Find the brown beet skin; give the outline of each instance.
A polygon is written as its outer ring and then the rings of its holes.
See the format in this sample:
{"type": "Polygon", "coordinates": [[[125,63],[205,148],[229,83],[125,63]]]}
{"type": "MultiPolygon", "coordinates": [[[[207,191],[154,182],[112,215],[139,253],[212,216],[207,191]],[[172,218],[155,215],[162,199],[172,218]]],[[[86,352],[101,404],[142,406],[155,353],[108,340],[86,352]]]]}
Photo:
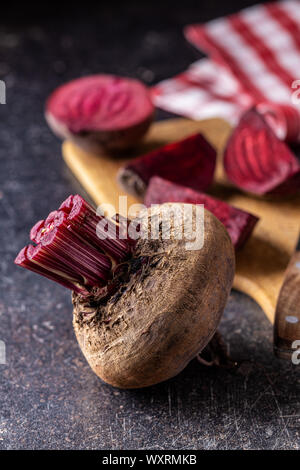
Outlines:
{"type": "MultiPolygon", "coordinates": [[[[182,231],[180,224],[175,230],[174,221],[181,220],[183,204],[166,204],[151,210],[144,210],[139,215],[142,225],[149,228],[149,223],[155,219],[160,220],[160,209],[164,207],[167,218],[171,217],[170,239],[164,239],[160,236],[156,239],[142,238],[137,241],[132,258],[129,264],[134,269],[129,278],[106,303],[84,298],[78,294],[73,295],[74,314],[73,323],[76,336],[83,353],[94,372],[104,381],[118,388],[139,388],[149,386],[166,380],[178,374],[208,343],[215,333],[225,306],[232,285],[235,268],[235,257],[231,241],[223,225],[209,211],[204,211],[204,242],[202,248],[188,251],[185,239],[178,236],[182,231]]],[[[191,206],[194,214],[197,206],[191,206]]]]}
{"type": "Polygon", "coordinates": [[[154,109],[148,90],[140,81],[111,75],[93,75],[71,81],[61,86],[54,91],[47,100],[45,114],[48,123],[55,134],[64,139],[70,139],[82,147],[91,151],[112,150],[119,150],[134,146],[143,136],[148,129],[153,119],[154,109]]]}

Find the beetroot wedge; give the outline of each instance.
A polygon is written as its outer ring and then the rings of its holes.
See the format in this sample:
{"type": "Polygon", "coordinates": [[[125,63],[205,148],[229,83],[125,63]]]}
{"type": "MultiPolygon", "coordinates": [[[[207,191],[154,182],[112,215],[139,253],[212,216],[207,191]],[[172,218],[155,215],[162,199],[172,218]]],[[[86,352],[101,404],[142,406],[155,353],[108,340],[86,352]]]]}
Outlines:
{"type": "Polygon", "coordinates": [[[285,143],[279,140],[262,116],[253,109],[251,109],[244,114],[228,141],[224,154],[224,167],[229,180],[241,189],[258,195],[275,194],[293,194],[300,190],[300,164],[295,156],[285,143]]]}
{"type": "Polygon", "coordinates": [[[203,204],[205,208],[214,214],[223,224],[226,228],[236,249],[241,248],[251,234],[258,220],[257,217],[245,211],[232,206],[225,202],[212,197],[204,193],[198,192],[192,189],[172,183],[159,177],[153,177],[150,181],[145,197],[144,202],[148,208],[152,204],[160,204],[166,202],[179,202],[195,204],[203,204]]]}
{"type": "Polygon", "coordinates": [[[59,87],[51,95],[47,101],[45,114],[48,124],[59,137],[70,139],[84,148],[94,151],[124,149],[134,145],[140,140],[147,130],[153,119],[154,109],[148,90],[141,82],[137,80],[108,75],[94,75],[77,79],[59,87]]]}
{"type": "Polygon", "coordinates": [[[175,183],[190,187],[197,190],[204,190],[209,187],[212,182],[216,163],[216,152],[213,148],[201,134],[196,134],[184,139],[164,146],[132,161],[125,167],[121,169],[118,175],[118,180],[121,186],[128,192],[137,197],[143,197],[151,177],[155,176],[159,176],[175,183]]]}

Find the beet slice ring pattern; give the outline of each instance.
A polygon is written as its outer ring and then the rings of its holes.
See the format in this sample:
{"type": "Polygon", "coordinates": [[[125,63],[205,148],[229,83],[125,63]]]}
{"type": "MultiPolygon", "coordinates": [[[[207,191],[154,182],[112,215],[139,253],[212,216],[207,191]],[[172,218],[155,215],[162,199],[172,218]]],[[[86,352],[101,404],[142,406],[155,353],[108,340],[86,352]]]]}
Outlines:
{"type": "Polygon", "coordinates": [[[70,139],[82,147],[95,151],[106,149],[110,150],[127,148],[133,146],[146,132],[153,119],[154,109],[148,90],[140,81],[111,75],[93,75],[71,81],[55,90],[47,100],[45,114],[48,124],[59,137],[70,139]]]}
{"type": "Polygon", "coordinates": [[[295,156],[285,143],[279,140],[262,116],[256,110],[252,109],[244,114],[228,141],[224,154],[224,167],[229,180],[241,189],[258,195],[273,194],[293,194],[300,190],[300,164],[295,156]]]}

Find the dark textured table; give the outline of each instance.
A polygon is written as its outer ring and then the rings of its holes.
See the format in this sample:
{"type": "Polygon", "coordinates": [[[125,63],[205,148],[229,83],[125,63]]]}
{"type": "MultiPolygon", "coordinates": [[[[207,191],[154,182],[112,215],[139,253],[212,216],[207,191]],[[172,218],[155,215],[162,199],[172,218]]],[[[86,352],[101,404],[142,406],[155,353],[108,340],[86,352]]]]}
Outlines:
{"type": "Polygon", "coordinates": [[[78,348],[72,329],[70,293],[59,286],[33,274],[15,267],[13,261],[18,250],[28,242],[28,232],[33,223],[54,208],[70,193],[83,192],[65,166],[61,158],[60,143],[48,129],[43,116],[43,105],[48,94],[57,85],[76,76],[98,72],[109,72],[138,77],[151,84],[181,71],[201,54],[186,43],[182,35],[182,25],[195,21],[203,21],[236,9],[248,2],[169,2],[157,7],[139,2],[123,2],[118,8],[113,1],[83,13],[78,9],[58,14],[48,6],[44,16],[32,8],[24,21],[25,8],[14,12],[12,6],[0,22],[0,78],[4,79],[7,87],[7,105],[0,105],[1,122],[0,127],[0,273],[0,339],[6,343],[7,364],[0,366],[0,448],[9,449],[249,449],[257,448],[298,449],[300,445],[300,368],[274,359],[272,351],[272,328],[259,307],[244,295],[232,292],[220,328],[235,359],[243,362],[237,371],[203,367],[195,360],[177,377],[163,384],[139,391],[120,391],[102,383],[91,371],[78,348]]]}

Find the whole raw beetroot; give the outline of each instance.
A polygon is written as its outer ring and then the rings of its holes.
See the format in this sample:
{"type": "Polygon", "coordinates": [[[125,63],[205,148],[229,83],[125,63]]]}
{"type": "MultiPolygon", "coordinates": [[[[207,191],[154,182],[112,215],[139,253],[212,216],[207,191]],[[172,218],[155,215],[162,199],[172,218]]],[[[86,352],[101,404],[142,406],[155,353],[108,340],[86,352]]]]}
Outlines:
{"type": "Polygon", "coordinates": [[[230,238],[224,227],[211,212],[204,211],[203,218],[196,206],[173,203],[141,210],[136,220],[131,221],[127,239],[122,226],[117,222],[118,230],[111,231],[114,220],[97,215],[96,210],[78,195],[72,195],[55,211],[51,212],[47,218],[34,226],[30,237],[38,244],[24,247],[14,261],[18,266],[28,269],[73,290],[73,325],[80,348],[94,372],[104,381],[118,388],[141,388],[161,382],[175,376],[205,348],[215,334],[232,285],[235,268],[235,256],[230,238]],[[138,234],[133,243],[129,232],[138,234]],[[107,236],[98,238],[104,228],[107,236]]]}
{"type": "Polygon", "coordinates": [[[111,75],[93,75],[71,81],[59,87],[52,93],[47,101],[45,114],[48,124],[59,137],[73,140],[77,144],[86,149],[96,151],[124,149],[133,146],[141,139],[148,129],[153,119],[154,109],[148,90],[140,81],[111,75]]]}

